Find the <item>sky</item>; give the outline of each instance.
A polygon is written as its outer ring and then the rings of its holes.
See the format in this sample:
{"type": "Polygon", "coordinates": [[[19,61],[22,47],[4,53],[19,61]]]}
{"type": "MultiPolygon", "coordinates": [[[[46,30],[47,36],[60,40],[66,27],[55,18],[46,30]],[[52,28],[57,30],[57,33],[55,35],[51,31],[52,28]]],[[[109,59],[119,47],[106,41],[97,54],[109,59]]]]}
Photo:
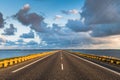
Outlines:
{"type": "Polygon", "coordinates": [[[69,0],[0,0],[0,49],[32,49],[30,48],[37,49],[119,49],[120,47],[120,5],[120,1],[118,0],[69,0]]]}

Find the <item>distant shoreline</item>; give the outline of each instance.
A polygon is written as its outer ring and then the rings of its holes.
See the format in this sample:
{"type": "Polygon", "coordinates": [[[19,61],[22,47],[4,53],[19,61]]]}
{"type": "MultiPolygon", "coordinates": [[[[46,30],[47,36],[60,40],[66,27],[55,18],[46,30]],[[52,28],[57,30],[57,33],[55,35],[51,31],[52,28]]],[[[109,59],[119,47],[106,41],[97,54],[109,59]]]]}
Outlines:
{"type": "Polygon", "coordinates": [[[120,50],[120,49],[0,49],[1,50],[120,50]]]}

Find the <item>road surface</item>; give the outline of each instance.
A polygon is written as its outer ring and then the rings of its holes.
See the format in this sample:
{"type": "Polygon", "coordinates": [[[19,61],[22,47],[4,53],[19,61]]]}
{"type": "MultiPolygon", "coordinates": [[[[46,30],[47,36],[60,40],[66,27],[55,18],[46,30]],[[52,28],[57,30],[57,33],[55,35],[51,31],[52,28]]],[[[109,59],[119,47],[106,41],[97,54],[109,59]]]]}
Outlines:
{"type": "Polygon", "coordinates": [[[0,80],[120,80],[120,73],[104,67],[98,65],[79,57],[73,55],[68,52],[62,51],[61,51],[52,55],[44,57],[45,58],[39,59],[35,59],[21,63],[17,65],[6,68],[0,70],[0,80]]]}

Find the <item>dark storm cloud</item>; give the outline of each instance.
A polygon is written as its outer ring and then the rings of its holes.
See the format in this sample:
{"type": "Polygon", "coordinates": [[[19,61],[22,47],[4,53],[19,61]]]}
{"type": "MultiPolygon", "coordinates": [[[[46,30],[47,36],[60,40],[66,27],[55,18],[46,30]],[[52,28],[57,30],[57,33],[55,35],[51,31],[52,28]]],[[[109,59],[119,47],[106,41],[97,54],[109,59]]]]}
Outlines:
{"type": "Polygon", "coordinates": [[[3,15],[0,11],[0,28],[3,28],[4,26],[4,22],[3,15]]]}
{"type": "Polygon", "coordinates": [[[114,35],[119,35],[120,33],[120,24],[101,24],[94,26],[94,28],[92,29],[92,33],[90,35],[94,37],[102,37],[114,35]]]}
{"type": "Polygon", "coordinates": [[[29,33],[25,33],[20,36],[22,38],[34,38],[34,32],[30,31],[29,33]]]}
{"type": "MultiPolygon", "coordinates": [[[[120,33],[120,23],[119,25],[120,21],[120,0],[86,0],[86,1],[83,8],[82,7],[81,17],[85,19],[84,23],[88,26],[83,28],[87,28],[91,26],[92,26],[92,30],[91,28],[92,33],[90,35],[94,37],[103,37],[115,35],[119,35],[120,33]]],[[[85,25],[80,25],[83,26],[85,25]]],[[[74,29],[77,30],[79,29],[74,29]]]]}
{"type": "Polygon", "coordinates": [[[39,15],[36,13],[29,13],[30,8],[29,4],[25,4],[27,5],[23,5],[25,6],[20,10],[19,11],[16,15],[14,15],[15,18],[24,25],[28,26],[29,25],[31,29],[33,29],[38,32],[41,32],[41,25],[44,19],[43,16],[39,15]]]}
{"type": "Polygon", "coordinates": [[[106,23],[104,24],[112,23],[116,23],[120,22],[120,7],[119,3],[120,5],[120,0],[86,0],[85,5],[84,5],[82,13],[81,12],[82,17],[86,18],[85,19],[85,23],[88,24],[103,24],[106,23]]]}
{"type": "Polygon", "coordinates": [[[5,29],[3,35],[14,35],[17,30],[12,23],[11,25],[10,23],[10,27],[5,29]]]}

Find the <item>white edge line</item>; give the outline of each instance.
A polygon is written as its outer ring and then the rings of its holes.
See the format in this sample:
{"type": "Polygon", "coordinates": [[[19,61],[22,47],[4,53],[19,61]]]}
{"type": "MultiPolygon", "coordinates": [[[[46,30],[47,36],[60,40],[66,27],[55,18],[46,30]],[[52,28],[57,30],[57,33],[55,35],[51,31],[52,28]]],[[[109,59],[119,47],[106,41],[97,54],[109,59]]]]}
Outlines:
{"type": "Polygon", "coordinates": [[[110,69],[102,66],[93,62],[80,57],[69,53],[67,53],[77,58],[87,62],[97,66],[104,69],[114,73],[120,76],[120,73],[110,69]]]}
{"type": "Polygon", "coordinates": [[[36,63],[39,61],[40,61],[52,55],[54,54],[52,54],[47,56],[46,56],[35,61],[29,64],[17,69],[11,72],[14,73],[15,73],[23,69],[36,63]]]}
{"type": "Polygon", "coordinates": [[[63,64],[61,64],[61,70],[64,70],[63,64]]]}

